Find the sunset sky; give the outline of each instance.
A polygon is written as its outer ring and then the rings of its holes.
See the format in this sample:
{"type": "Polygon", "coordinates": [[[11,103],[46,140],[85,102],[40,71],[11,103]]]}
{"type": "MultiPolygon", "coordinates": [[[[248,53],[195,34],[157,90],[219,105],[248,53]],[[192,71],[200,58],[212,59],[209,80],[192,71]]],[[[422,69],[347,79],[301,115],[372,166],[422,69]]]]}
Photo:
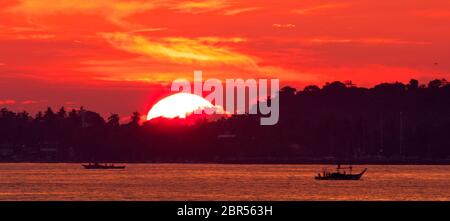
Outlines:
{"type": "Polygon", "coordinates": [[[308,84],[323,85],[326,81],[351,80],[359,86],[371,86],[380,82],[407,81],[413,77],[424,83],[433,78],[450,78],[450,0],[379,0],[320,1],[254,0],[206,0],[200,1],[146,0],[1,0],[0,5],[0,106],[15,110],[28,110],[33,113],[49,106],[75,108],[83,106],[106,115],[112,112],[127,115],[133,111],[146,112],[154,102],[167,92],[171,82],[177,78],[192,78],[194,70],[203,70],[203,78],[279,78],[282,85],[290,85],[301,88],[308,84]]]}

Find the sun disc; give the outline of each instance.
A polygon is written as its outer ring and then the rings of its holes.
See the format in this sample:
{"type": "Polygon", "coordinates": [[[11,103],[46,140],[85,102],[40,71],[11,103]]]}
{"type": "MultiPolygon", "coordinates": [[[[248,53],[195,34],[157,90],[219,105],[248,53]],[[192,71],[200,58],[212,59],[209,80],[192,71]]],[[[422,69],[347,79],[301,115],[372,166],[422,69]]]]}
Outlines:
{"type": "Polygon", "coordinates": [[[186,115],[193,112],[198,109],[213,108],[214,106],[212,103],[198,95],[187,93],[177,93],[164,98],[159,101],[152,107],[147,116],[147,121],[152,119],[161,117],[168,118],[173,118],[177,117],[182,118],[186,118],[186,115]]]}

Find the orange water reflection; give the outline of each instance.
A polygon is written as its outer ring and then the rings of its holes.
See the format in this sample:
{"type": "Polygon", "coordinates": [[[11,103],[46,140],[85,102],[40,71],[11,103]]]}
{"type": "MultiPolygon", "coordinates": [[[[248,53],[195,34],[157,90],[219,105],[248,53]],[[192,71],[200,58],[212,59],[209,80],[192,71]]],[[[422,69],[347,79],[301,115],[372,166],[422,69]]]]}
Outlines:
{"type": "Polygon", "coordinates": [[[124,171],[92,170],[83,170],[79,164],[21,164],[0,164],[0,200],[450,200],[450,166],[363,166],[370,168],[361,181],[316,181],[312,178],[324,165],[232,165],[210,164],[129,164],[124,171]]]}

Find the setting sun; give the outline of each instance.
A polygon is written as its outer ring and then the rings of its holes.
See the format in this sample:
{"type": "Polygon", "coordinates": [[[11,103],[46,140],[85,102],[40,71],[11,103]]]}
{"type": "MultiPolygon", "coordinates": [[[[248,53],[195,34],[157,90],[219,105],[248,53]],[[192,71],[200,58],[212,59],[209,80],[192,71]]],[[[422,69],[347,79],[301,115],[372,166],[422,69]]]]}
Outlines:
{"type": "Polygon", "coordinates": [[[185,118],[187,114],[192,112],[198,109],[213,108],[215,106],[205,99],[197,95],[186,93],[177,93],[164,98],[159,101],[152,107],[147,116],[147,120],[149,120],[160,117],[169,118],[173,118],[177,117],[181,118],[185,118]]]}
{"type": "Polygon", "coordinates": [[[141,217],[173,219],[258,219],[281,220],[285,217],[303,219],[313,216],[331,220],[341,217],[358,219],[395,212],[404,219],[448,213],[446,205],[450,200],[450,0],[188,0],[0,0],[0,202],[2,211],[17,216],[19,211],[29,211],[44,218],[57,217],[61,221],[98,212],[99,219],[109,215],[133,221],[141,217]]]}

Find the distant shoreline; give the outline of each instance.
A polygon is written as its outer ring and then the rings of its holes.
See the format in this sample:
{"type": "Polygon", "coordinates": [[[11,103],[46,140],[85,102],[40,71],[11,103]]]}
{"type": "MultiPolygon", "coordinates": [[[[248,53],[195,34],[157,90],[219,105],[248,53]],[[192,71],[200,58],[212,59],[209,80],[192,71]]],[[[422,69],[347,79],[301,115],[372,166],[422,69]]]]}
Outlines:
{"type": "MultiPolygon", "coordinates": [[[[308,161],[186,161],[175,160],[171,161],[97,161],[103,164],[103,162],[119,164],[224,164],[237,165],[241,164],[243,165],[247,164],[262,165],[288,164],[307,165],[335,165],[339,162],[335,161],[323,161],[319,160],[313,161],[314,160],[308,161]]],[[[450,160],[423,160],[419,161],[376,161],[346,162],[342,161],[341,164],[364,165],[450,165],[450,160]]],[[[63,163],[72,163],[77,164],[88,163],[88,161],[0,161],[0,163],[56,163],[54,164],[63,163]]]]}

